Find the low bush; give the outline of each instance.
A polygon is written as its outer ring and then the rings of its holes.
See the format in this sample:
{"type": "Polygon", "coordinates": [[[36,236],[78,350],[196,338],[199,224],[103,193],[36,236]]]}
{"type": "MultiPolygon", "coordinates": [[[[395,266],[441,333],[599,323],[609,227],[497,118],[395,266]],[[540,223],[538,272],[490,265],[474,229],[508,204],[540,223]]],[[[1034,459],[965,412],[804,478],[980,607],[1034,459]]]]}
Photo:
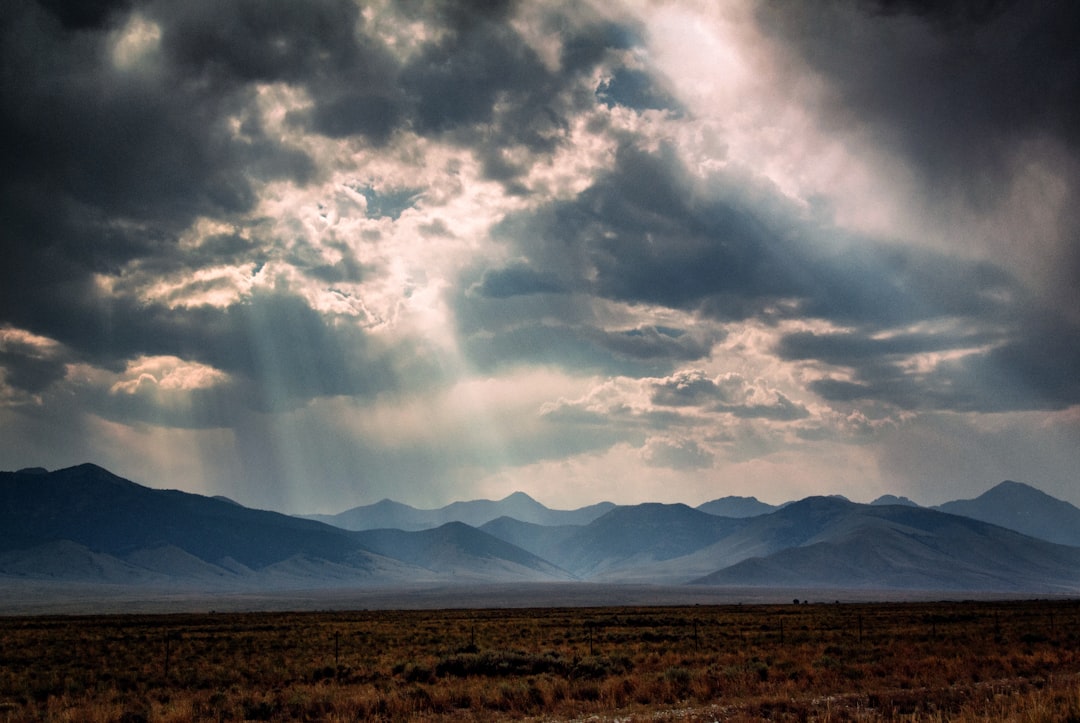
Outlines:
{"type": "Polygon", "coordinates": [[[1080,722],[1080,605],[1067,601],[851,605],[643,607],[611,609],[413,611],[20,618],[0,618],[0,722],[86,720],[173,723],[189,720],[354,720],[577,718],[612,716],[647,719],[658,711],[682,711],[677,718],[747,721],[766,716],[775,720],[995,720],[1080,722]]]}

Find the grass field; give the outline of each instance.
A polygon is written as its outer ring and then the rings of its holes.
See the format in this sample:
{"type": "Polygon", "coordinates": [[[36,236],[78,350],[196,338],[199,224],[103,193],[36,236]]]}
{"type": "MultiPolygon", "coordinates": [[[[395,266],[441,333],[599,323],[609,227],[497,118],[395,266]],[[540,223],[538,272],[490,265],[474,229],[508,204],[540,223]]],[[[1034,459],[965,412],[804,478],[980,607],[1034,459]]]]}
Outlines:
{"type": "Polygon", "coordinates": [[[16,617],[0,618],[0,721],[21,721],[356,720],[580,720],[1080,721],[1080,601],[1033,601],[533,609],[16,617]]]}

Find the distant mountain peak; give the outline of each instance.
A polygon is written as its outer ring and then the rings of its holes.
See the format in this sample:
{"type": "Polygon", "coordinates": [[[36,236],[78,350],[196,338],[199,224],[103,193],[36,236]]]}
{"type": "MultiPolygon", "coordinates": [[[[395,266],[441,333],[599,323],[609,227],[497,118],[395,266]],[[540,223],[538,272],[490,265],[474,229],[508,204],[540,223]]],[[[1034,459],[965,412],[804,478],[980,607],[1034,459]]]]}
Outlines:
{"type": "Polygon", "coordinates": [[[38,475],[48,474],[48,470],[43,467],[26,467],[16,471],[17,474],[21,474],[38,475]]]}
{"type": "Polygon", "coordinates": [[[1026,491],[1035,492],[1044,495],[1047,494],[1033,486],[1028,484],[1011,480],[1004,480],[987,491],[987,492],[1002,491],[1026,491]]]}
{"type": "Polygon", "coordinates": [[[689,513],[694,514],[699,512],[683,503],[644,502],[635,505],[615,506],[602,517],[610,517],[633,518],[662,516],[673,517],[680,517],[689,513]]]}
{"type": "Polygon", "coordinates": [[[777,506],[759,501],[755,496],[744,496],[730,495],[703,503],[695,509],[714,515],[736,518],[745,518],[768,513],[776,510],[777,506]]]}
{"type": "Polygon", "coordinates": [[[415,509],[408,505],[389,498],[384,498],[368,507],[397,507],[415,509]]]}
{"type": "Polygon", "coordinates": [[[791,503],[786,507],[793,507],[797,506],[826,508],[847,507],[855,504],[845,497],[841,495],[813,495],[791,503]]]}
{"type": "Polygon", "coordinates": [[[52,474],[75,473],[104,477],[131,482],[125,479],[103,467],[94,463],[86,462],[74,466],[58,470],[52,474]]]}
{"type": "Polygon", "coordinates": [[[1005,527],[1052,542],[1080,547],[1080,510],[1070,503],[1052,496],[1028,484],[1007,480],[994,486],[974,499],[957,500],[939,505],[935,509],[966,516],[1005,527]]]}
{"type": "Polygon", "coordinates": [[[237,506],[243,506],[238,502],[224,495],[215,495],[210,498],[212,499],[228,503],[237,506]]]}
{"type": "Polygon", "coordinates": [[[526,502],[539,504],[535,499],[526,493],[521,491],[515,491],[501,500],[503,502],[526,502]]]}
{"type": "Polygon", "coordinates": [[[919,507],[919,505],[907,497],[890,494],[884,494],[869,503],[874,506],[893,505],[900,505],[914,507],[919,507]]]}
{"type": "Polygon", "coordinates": [[[1019,500],[1035,502],[1069,504],[1029,484],[1009,480],[1005,480],[992,487],[971,501],[1019,500]]]}
{"type": "Polygon", "coordinates": [[[463,522],[454,520],[447,522],[431,530],[425,531],[430,533],[436,531],[442,531],[443,533],[460,534],[466,534],[470,531],[476,529],[463,522]]]}
{"type": "Polygon", "coordinates": [[[434,528],[451,521],[460,521],[476,528],[503,515],[522,521],[548,525],[584,524],[596,518],[615,505],[602,503],[574,510],[551,510],[524,492],[516,491],[499,500],[484,499],[453,502],[443,507],[434,509],[421,509],[389,499],[384,499],[374,504],[355,507],[335,515],[310,515],[306,517],[354,531],[391,528],[416,531],[434,528]]]}
{"type": "Polygon", "coordinates": [[[47,472],[42,476],[51,481],[73,482],[80,486],[96,484],[105,484],[114,488],[147,488],[145,486],[122,477],[96,464],[87,462],[69,467],[47,472]]]}

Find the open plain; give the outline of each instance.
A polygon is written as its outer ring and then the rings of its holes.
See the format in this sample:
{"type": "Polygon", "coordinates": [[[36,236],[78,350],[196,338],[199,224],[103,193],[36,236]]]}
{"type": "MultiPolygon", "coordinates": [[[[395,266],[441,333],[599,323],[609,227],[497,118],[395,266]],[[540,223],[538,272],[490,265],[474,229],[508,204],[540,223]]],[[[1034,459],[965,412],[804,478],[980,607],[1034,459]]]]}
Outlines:
{"type": "Polygon", "coordinates": [[[0,617],[0,721],[375,720],[714,720],[841,721],[975,720],[1080,721],[1080,601],[939,601],[937,602],[732,604],[718,605],[386,610],[18,616],[0,617]]]}

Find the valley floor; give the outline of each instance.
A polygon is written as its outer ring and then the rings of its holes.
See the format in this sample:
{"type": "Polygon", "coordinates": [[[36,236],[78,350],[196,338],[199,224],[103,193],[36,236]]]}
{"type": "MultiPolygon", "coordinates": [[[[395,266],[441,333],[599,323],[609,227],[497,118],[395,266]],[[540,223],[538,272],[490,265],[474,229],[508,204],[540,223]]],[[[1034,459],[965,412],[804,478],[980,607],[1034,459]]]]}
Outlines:
{"type": "MultiPolygon", "coordinates": [[[[813,602],[903,602],[953,600],[1019,600],[1037,597],[1031,594],[936,590],[912,591],[861,589],[833,589],[627,584],[575,582],[511,583],[461,585],[421,584],[355,588],[334,587],[279,589],[210,589],[184,586],[154,587],[24,579],[0,577],[0,615],[80,615],[130,613],[264,612],[355,610],[396,610],[626,606],[643,605],[705,605],[790,603],[794,599],[813,602]]],[[[1040,599],[1069,599],[1060,595],[1039,594],[1040,599]]]]}
{"type": "Polygon", "coordinates": [[[935,602],[645,605],[284,612],[0,616],[0,721],[378,720],[691,721],[1080,720],[1080,602],[1072,600],[935,602]]]}

